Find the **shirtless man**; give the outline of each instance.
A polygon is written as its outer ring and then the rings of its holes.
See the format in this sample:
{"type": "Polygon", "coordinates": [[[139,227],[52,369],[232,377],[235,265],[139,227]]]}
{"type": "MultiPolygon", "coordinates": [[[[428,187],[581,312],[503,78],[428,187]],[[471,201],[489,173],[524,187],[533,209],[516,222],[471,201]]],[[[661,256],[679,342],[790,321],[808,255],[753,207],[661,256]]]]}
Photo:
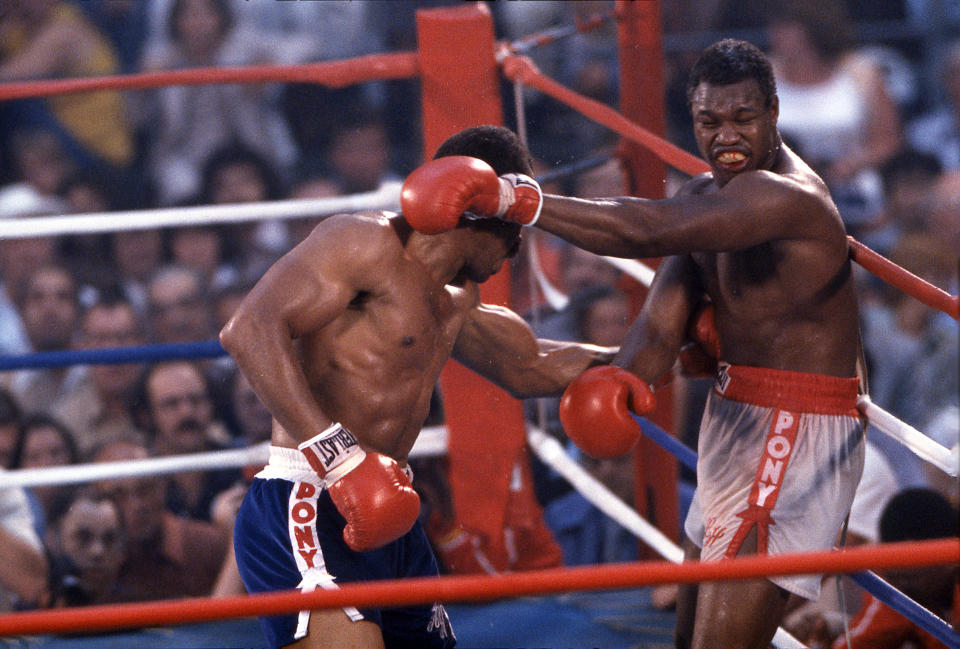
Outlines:
{"type": "MultiPolygon", "coordinates": [[[[641,415],[654,401],[648,386],[671,368],[694,322],[709,333],[699,308],[707,299],[713,305],[721,364],[700,426],[697,494],[685,524],[687,557],[713,560],[756,552],[771,554],[831,548],[848,512],[862,468],[865,430],[857,412],[858,315],[844,226],[824,183],[781,139],[777,128],[778,102],[773,74],[764,54],[748,43],[726,39],[708,48],[691,71],[688,94],[698,148],[712,170],[687,182],[675,196],[661,201],[629,197],[592,200],[545,196],[541,212],[515,207],[506,191],[495,213],[536,226],[598,254],[637,258],[664,257],[643,308],[611,366],[588,370],[567,388],[561,404],[561,419],[569,436],[590,454],[601,455],[629,449],[639,433],[627,408],[641,415]],[[596,404],[603,402],[620,417],[597,411],[596,404]],[[596,424],[599,415],[607,425],[602,432],[596,424]]],[[[677,647],[765,648],[776,630],[790,592],[816,600],[820,577],[813,575],[684,586],[678,604],[677,647]]],[[[412,173],[406,183],[456,184],[467,204],[505,184],[488,171],[467,173],[453,159],[433,161],[412,173]]],[[[405,216],[417,228],[422,217],[433,231],[443,229],[436,214],[409,212],[405,216]]]]}
{"type": "MultiPolygon", "coordinates": [[[[611,361],[617,349],[537,339],[521,318],[505,308],[480,303],[479,285],[495,273],[520,246],[520,225],[494,219],[465,217],[443,234],[429,235],[414,231],[401,215],[376,212],[329,217],[262,277],[221,332],[221,339],[275,419],[269,464],[253,482],[238,515],[235,531],[237,563],[247,591],[332,588],[344,582],[435,575],[439,571],[418,518],[419,501],[405,470],[409,453],[428,413],[431,392],[450,356],[520,398],[558,394],[588,367],[611,361]]],[[[455,640],[442,605],[381,610],[348,608],[261,619],[271,647],[451,647],[455,640]]],[[[529,175],[530,157],[511,131],[497,127],[476,127],[449,138],[436,156],[472,156],[526,184],[528,202],[537,206],[542,199],[529,175]]],[[[419,209],[432,209],[428,195],[419,209]]]]}

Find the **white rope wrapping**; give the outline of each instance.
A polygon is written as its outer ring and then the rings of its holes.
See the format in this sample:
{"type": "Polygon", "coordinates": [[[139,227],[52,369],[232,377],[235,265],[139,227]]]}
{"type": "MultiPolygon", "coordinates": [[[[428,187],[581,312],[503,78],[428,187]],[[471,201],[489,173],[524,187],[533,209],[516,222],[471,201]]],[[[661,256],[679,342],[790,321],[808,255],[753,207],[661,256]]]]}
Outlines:
{"type": "Polygon", "coordinates": [[[214,205],[51,216],[41,216],[0,219],[0,239],[37,237],[76,234],[88,234],[173,227],[192,226],[325,216],[338,213],[368,210],[399,210],[401,181],[392,181],[371,192],[325,198],[303,199],[221,205],[214,205]]]}
{"type": "Polygon", "coordinates": [[[867,395],[861,395],[858,399],[858,407],[874,427],[901,443],[922,459],[932,464],[952,477],[957,477],[960,472],[960,446],[949,449],[875,404],[867,395]]]}

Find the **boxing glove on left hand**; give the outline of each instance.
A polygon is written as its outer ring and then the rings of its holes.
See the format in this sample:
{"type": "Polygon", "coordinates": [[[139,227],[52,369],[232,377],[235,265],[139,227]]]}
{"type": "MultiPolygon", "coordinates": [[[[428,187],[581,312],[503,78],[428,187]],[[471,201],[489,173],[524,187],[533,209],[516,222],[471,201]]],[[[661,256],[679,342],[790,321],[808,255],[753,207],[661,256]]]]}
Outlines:
{"type": "Polygon", "coordinates": [[[492,167],[482,160],[466,156],[446,156],[429,161],[410,174],[404,182],[401,193],[401,207],[403,215],[413,228],[422,233],[433,234],[454,229],[464,212],[471,212],[477,216],[497,218],[532,226],[539,216],[543,200],[539,185],[534,179],[522,174],[508,174],[498,177],[492,167]]]}
{"type": "Polygon", "coordinates": [[[364,451],[354,436],[339,423],[335,423],[319,434],[298,446],[312,467],[323,479],[335,506],[347,522],[342,536],[349,547],[358,552],[374,550],[399,538],[409,531],[419,516],[420,501],[407,476],[394,459],[378,453],[364,451]]]}
{"type": "Polygon", "coordinates": [[[640,438],[641,430],[630,411],[642,416],[656,409],[656,401],[651,388],[639,377],[619,367],[613,366],[597,366],[587,370],[569,384],[560,401],[559,412],[561,423],[568,436],[582,451],[597,459],[609,459],[623,456],[630,451],[640,438]]]}

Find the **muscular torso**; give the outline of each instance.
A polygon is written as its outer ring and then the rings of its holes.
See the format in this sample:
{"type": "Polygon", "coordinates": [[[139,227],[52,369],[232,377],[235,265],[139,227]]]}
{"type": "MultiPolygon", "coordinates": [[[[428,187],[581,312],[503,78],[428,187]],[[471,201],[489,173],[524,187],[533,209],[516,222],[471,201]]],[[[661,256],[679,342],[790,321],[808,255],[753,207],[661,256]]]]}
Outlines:
{"type": "MultiPolygon", "coordinates": [[[[420,263],[401,251],[395,259],[383,261],[385,272],[377,279],[377,292],[358,292],[347,310],[327,326],[296,341],[297,350],[312,393],[325,414],[349,428],[364,446],[401,460],[408,454],[428,414],[432,391],[469,310],[476,304],[477,290],[473,283],[463,288],[434,282],[420,263]]],[[[273,443],[289,447],[297,446],[292,437],[275,424],[273,443]]]]}
{"type": "MultiPolygon", "coordinates": [[[[845,254],[846,240],[839,228],[824,227],[820,236],[774,240],[740,250],[716,252],[697,252],[691,254],[702,288],[716,306],[717,324],[725,361],[736,364],[840,376],[854,376],[858,351],[858,315],[850,263],[845,254]]],[[[838,218],[829,198],[824,194],[821,214],[804,214],[797,217],[829,223],[838,218]]],[[[719,191],[713,182],[694,183],[689,192],[706,194],[719,191]]]]}

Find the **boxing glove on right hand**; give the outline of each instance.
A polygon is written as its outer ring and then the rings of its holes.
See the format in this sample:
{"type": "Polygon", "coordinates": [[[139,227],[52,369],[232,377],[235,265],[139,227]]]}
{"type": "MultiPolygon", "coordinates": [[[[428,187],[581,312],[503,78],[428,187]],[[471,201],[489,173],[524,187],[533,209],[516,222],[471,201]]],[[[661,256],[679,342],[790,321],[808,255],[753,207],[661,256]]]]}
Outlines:
{"type": "Polygon", "coordinates": [[[562,426],[570,439],[586,454],[598,459],[609,459],[623,456],[629,452],[640,439],[641,429],[631,415],[631,411],[639,415],[647,414],[655,409],[656,401],[651,388],[639,377],[619,367],[613,366],[597,366],[587,370],[568,385],[560,401],[559,414],[562,426]]]}
{"type": "Polygon", "coordinates": [[[405,218],[416,231],[428,234],[434,234],[454,229],[464,212],[471,212],[477,216],[498,218],[531,226],[538,218],[542,204],[542,193],[538,184],[533,178],[520,174],[509,174],[499,177],[490,165],[479,159],[466,156],[446,156],[429,161],[411,173],[404,182],[401,193],[401,209],[405,218]]]}
{"type": "Polygon", "coordinates": [[[346,521],[343,537],[348,546],[356,552],[365,552],[379,548],[401,537],[411,529],[419,516],[420,501],[407,476],[394,459],[378,453],[364,451],[350,431],[338,423],[334,423],[320,434],[298,446],[312,467],[324,481],[334,504],[346,521]]]}

